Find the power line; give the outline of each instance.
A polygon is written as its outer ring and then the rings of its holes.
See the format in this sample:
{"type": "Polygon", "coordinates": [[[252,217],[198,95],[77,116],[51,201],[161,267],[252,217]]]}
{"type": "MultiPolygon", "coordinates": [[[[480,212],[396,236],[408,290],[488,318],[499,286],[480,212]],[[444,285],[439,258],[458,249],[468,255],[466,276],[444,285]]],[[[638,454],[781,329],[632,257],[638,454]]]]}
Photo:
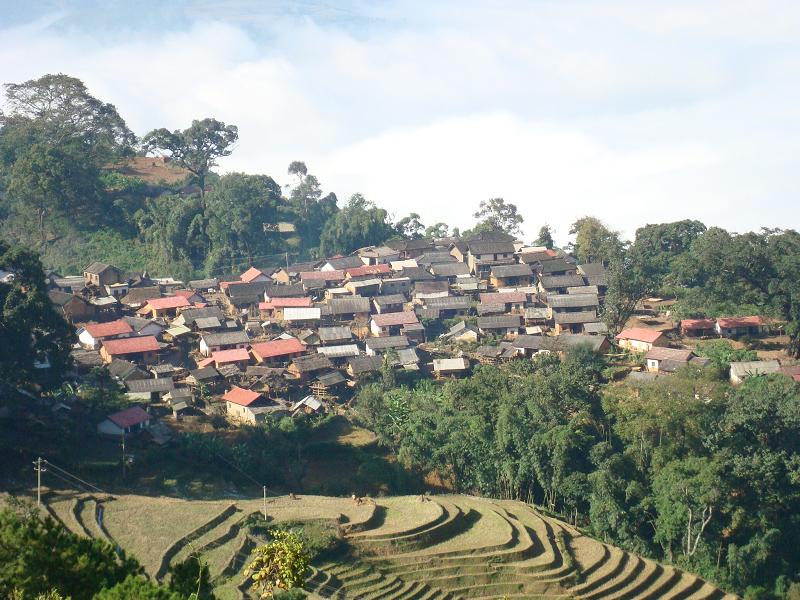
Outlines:
{"type": "MultiPolygon", "coordinates": [[[[107,492],[80,478],[66,470],[52,463],[46,459],[42,459],[42,462],[46,463],[50,467],[60,472],[65,476],[70,477],[79,482],[84,486],[98,493],[106,494],[107,492]]],[[[56,474],[55,473],[51,471],[52,474],[56,474]]]]}

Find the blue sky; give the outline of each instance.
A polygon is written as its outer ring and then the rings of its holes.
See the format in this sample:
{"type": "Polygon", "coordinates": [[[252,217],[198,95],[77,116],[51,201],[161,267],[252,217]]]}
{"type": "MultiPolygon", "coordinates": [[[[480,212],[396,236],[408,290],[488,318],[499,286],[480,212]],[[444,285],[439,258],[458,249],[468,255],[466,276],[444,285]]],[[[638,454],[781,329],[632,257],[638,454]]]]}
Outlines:
{"type": "Polygon", "coordinates": [[[340,200],[357,191],[401,216],[416,210],[426,222],[442,221],[464,227],[479,201],[499,195],[519,206],[529,237],[546,221],[563,241],[574,218],[591,213],[628,235],[645,223],[690,218],[740,231],[768,227],[800,228],[800,210],[796,209],[800,177],[800,3],[784,1],[559,1],[319,2],[206,2],[0,2],[0,73],[4,82],[25,80],[49,72],[65,72],[82,78],[96,95],[114,103],[138,135],[155,127],[182,128],[194,118],[212,116],[240,126],[240,143],[220,169],[267,173],[285,184],[287,164],[300,158],[340,200]]]}

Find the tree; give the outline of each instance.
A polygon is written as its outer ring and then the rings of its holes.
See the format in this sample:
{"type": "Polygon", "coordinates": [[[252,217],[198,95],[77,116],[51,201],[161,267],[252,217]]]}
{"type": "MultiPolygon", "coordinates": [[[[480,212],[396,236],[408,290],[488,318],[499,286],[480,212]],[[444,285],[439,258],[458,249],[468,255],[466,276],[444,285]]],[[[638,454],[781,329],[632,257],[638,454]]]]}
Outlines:
{"type": "Polygon", "coordinates": [[[130,600],[134,598],[138,600],[185,600],[188,598],[195,599],[191,596],[185,596],[166,587],[161,586],[148,580],[141,576],[130,575],[121,582],[111,587],[103,589],[93,597],[93,600],[130,600]]]}
{"type": "Polygon", "coordinates": [[[5,136],[10,130],[20,134],[32,143],[41,143],[56,147],[76,141],[87,154],[95,158],[107,158],[111,155],[128,152],[135,142],[135,137],[112,104],[102,102],[90,94],[82,80],[62,74],[49,74],[21,83],[5,83],[7,112],[0,114],[0,126],[5,136]]]}
{"type": "Polygon", "coordinates": [[[515,235],[520,233],[520,227],[524,219],[518,212],[516,205],[510,203],[506,203],[503,198],[493,198],[487,201],[481,201],[479,208],[473,215],[479,221],[474,228],[475,233],[486,232],[502,232],[515,235]]]}
{"type": "Polygon", "coordinates": [[[535,240],[534,245],[538,246],[542,246],[551,249],[555,247],[555,243],[552,236],[552,229],[547,223],[540,228],[537,239],[535,240]]]}
{"type": "Polygon", "coordinates": [[[146,152],[165,152],[175,161],[194,175],[200,189],[200,195],[204,197],[206,178],[211,168],[217,164],[215,159],[232,154],[232,146],[238,139],[238,128],[212,118],[207,118],[202,120],[194,120],[189,128],[171,132],[164,128],[153,130],[143,138],[142,145],[146,152]]]}
{"type": "Polygon", "coordinates": [[[323,197],[323,192],[319,181],[313,174],[309,174],[306,164],[301,161],[294,161],[289,165],[288,173],[296,177],[296,183],[289,193],[286,210],[295,223],[303,245],[307,248],[318,246],[322,230],[329,220],[338,212],[337,199],[336,194],[330,193],[323,197]]]}
{"type": "Polygon", "coordinates": [[[446,223],[438,222],[433,225],[426,228],[424,233],[424,237],[437,239],[444,238],[449,236],[449,227],[446,223]]]}
{"type": "Polygon", "coordinates": [[[209,567],[197,554],[192,553],[184,560],[169,567],[170,580],[169,589],[178,594],[183,598],[190,598],[194,600],[215,600],[211,583],[209,567]]]}
{"type": "MultiPolygon", "coordinates": [[[[82,537],[68,531],[48,516],[42,519],[37,511],[15,502],[12,507],[0,511],[0,596],[7,597],[17,588],[28,598],[55,590],[74,600],[88,600],[102,589],[114,586],[129,576],[137,577],[143,570],[136,561],[123,553],[118,556],[113,547],[105,541],[82,537]]],[[[118,598],[140,597],[127,595],[118,598]]]]}
{"type": "Polygon", "coordinates": [[[14,211],[25,221],[34,221],[42,244],[47,241],[47,225],[49,221],[59,218],[70,223],[95,223],[99,220],[105,220],[104,196],[100,188],[99,171],[91,161],[86,161],[82,154],[72,147],[35,144],[27,149],[14,163],[10,170],[7,182],[7,193],[14,211]]]}
{"type": "Polygon", "coordinates": [[[231,173],[222,177],[205,199],[209,250],[207,270],[212,271],[222,265],[233,270],[253,264],[257,257],[262,257],[277,252],[277,238],[273,235],[268,235],[269,225],[277,221],[277,208],[280,201],[280,189],[273,179],[264,175],[249,175],[242,173],[231,173]]]}
{"type": "Polygon", "coordinates": [[[619,332],[632,315],[638,302],[647,297],[657,289],[658,285],[650,266],[635,246],[617,249],[609,258],[608,275],[608,284],[601,316],[609,331],[615,334],[619,332]]]}
{"type": "Polygon", "coordinates": [[[11,247],[0,240],[0,265],[14,275],[10,283],[0,283],[0,386],[37,386],[48,388],[59,386],[65,373],[71,364],[70,349],[74,339],[73,330],[61,316],[57,314],[47,294],[44,273],[38,256],[31,251],[18,246],[11,247]]]}
{"type": "Polygon", "coordinates": [[[271,532],[271,541],[255,549],[253,559],[245,571],[246,576],[251,578],[255,586],[261,593],[261,598],[270,598],[279,590],[285,590],[303,587],[310,562],[308,553],[302,541],[296,533],[277,529],[271,532]]]}
{"type": "Polygon", "coordinates": [[[420,215],[416,213],[412,213],[397,222],[395,226],[398,234],[405,239],[421,239],[425,230],[425,226],[420,222],[420,215]]]}
{"type": "Polygon", "coordinates": [[[349,200],[343,209],[334,215],[325,225],[320,237],[320,253],[328,256],[338,253],[348,253],[360,247],[380,244],[391,237],[394,230],[389,220],[387,211],[378,207],[373,203],[367,200],[360,194],[354,194],[349,200]]]}
{"type": "Polygon", "coordinates": [[[618,232],[611,231],[598,218],[586,216],[575,221],[569,231],[569,235],[575,235],[576,239],[573,245],[573,252],[580,263],[599,262],[606,262],[612,257],[619,253],[622,246],[618,232]]]}

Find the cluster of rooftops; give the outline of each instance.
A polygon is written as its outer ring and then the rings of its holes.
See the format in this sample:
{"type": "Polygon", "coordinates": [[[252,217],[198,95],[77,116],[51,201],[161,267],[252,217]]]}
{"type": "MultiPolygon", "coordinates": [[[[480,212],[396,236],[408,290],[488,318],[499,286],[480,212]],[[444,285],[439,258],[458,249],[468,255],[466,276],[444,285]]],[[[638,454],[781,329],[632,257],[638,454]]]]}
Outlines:
{"type": "MultiPolygon", "coordinates": [[[[365,375],[385,365],[439,378],[466,374],[475,362],[490,362],[544,352],[560,352],[581,343],[601,352],[609,347],[607,331],[599,316],[607,286],[606,270],[601,263],[579,264],[563,250],[528,246],[504,234],[482,234],[469,239],[403,240],[361,249],[352,254],[270,268],[253,266],[234,276],[187,281],[126,274],[111,265],[95,262],[87,267],[82,277],[49,274],[51,299],[77,326],[79,345],[73,352],[79,368],[105,364],[132,397],[142,399],[164,398],[181,409],[190,406],[201,391],[226,401],[229,416],[252,423],[268,415],[325,410],[325,405],[342,398],[365,375]]],[[[616,340],[623,345],[637,333],[626,329],[616,340]]],[[[731,324],[721,319],[714,324],[725,334],[731,324]]],[[[645,352],[662,344],[651,340],[645,352]]],[[[684,322],[686,331],[693,331],[694,323],[684,322]]],[[[638,337],[654,336],[653,329],[638,337]]]]}

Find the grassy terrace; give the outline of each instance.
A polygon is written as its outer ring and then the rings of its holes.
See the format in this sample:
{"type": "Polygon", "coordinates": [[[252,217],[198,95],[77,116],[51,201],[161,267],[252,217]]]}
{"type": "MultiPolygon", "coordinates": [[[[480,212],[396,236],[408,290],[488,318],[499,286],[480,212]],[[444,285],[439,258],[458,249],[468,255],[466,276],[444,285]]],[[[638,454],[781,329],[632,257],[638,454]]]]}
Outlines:
{"type": "MultiPolygon", "coordinates": [[[[572,598],[582,600],[734,600],[728,595],[695,576],[595,541],[565,523],[545,516],[524,503],[443,494],[423,500],[414,496],[383,498],[359,504],[348,498],[312,496],[269,498],[267,505],[269,523],[316,521],[333,523],[347,544],[332,555],[322,557],[314,563],[305,588],[314,597],[353,598],[368,600],[454,600],[458,598],[572,598]]],[[[164,497],[122,496],[110,499],[77,494],[52,492],[47,498],[47,510],[74,532],[95,537],[109,537],[137,556],[151,576],[164,577],[171,562],[184,559],[190,552],[198,552],[208,564],[220,600],[250,598],[242,575],[252,548],[263,538],[248,526],[261,520],[263,500],[190,501],[164,497]],[[105,532],[97,521],[101,512],[105,532]]]]}

